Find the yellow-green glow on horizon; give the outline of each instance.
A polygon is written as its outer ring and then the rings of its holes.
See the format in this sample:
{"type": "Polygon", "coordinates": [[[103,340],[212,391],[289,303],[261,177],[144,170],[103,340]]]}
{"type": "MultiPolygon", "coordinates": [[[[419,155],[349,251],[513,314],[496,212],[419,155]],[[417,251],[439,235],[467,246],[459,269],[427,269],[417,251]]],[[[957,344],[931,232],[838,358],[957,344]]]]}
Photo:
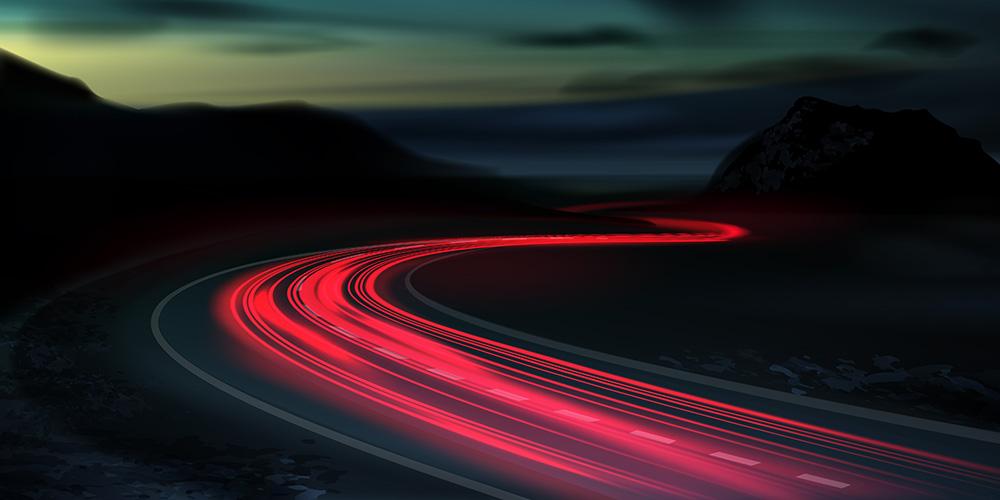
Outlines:
{"type": "Polygon", "coordinates": [[[989,152],[1000,148],[996,113],[991,112],[1000,76],[1000,39],[993,20],[1000,19],[1000,2],[993,0],[836,0],[78,0],[3,0],[0,4],[0,47],[53,71],[82,80],[101,98],[138,108],[193,102],[232,106],[294,101],[344,110],[368,120],[405,145],[432,156],[530,174],[574,172],[661,172],[661,167],[686,176],[716,162],[743,137],[773,121],[795,99],[808,94],[835,102],[882,109],[927,108],[963,135],[980,139],[989,152]],[[486,108],[508,106],[515,109],[444,110],[453,107],[486,108]]]}
{"type": "MultiPolygon", "coordinates": [[[[558,89],[585,69],[580,61],[553,60],[538,56],[511,59],[486,47],[478,54],[459,52],[444,43],[419,39],[406,41],[387,47],[375,45],[276,56],[233,53],[221,50],[206,49],[206,37],[152,35],[138,40],[45,38],[30,33],[4,34],[4,49],[57,72],[83,80],[98,96],[132,106],[141,107],[180,102],[204,102],[223,105],[237,105],[289,100],[344,107],[383,107],[502,104],[550,101],[568,99],[558,89]]],[[[626,57],[610,67],[627,72],[644,65],[633,58],[626,57]]],[[[225,36],[208,41],[208,47],[225,45],[225,36]]]]}
{"type": "MultiPolygon", "coordinates": [[[[333,49],[275,54],[245,53],[223,49],[241,40],[236,34],[156,33],[141,36],[111,38],[44,36],[34,32],[5,32],[3,48],[57,72],[82,79],[101,97],[131,106],[142,107],[181,102],[203,102],[221,105],[238,105],[291,100],[344,108],[489,105],[556,102],[572,100],[644,95],[642,90],[620,93],[612,91],[597,95],[574,95],[561,91],[568,83],[588,74],[626,75],[675,68],[682,72],[710,71],[747,60],[771,57],[790,57],[815,47],[775,48],[680,49],[662,48],[602,47],[583,50],[545,50],[510,47],[471,38],[448,37],[436,38],[379,33],[370,37],[356,36],[357,44],[333,49]]],[[[742,86],[745,82],[703,81],[680,78],[649,90],[647,95],[717,90],[742,86]]],[[[821,36],[818,44],[827,43],[821,36]]]]}
{"type": "Polygon", "coordinates": [[[0,6],[0,47],[58,72],[81,79],[103,98],[138,107],[184,102],[236,105],[293,100],[346,108],[478,106],[602,99],[711,91],[813,80],[829,80],[950,65],[978,64],[982,57],[964,49],[987,45],[979,28],[984,12],[1000,12],[1000,4],[966,0],[968,9],[946,8],[921,0],[924,10],[909,8],[901,1],[876,7],[866,0],[822,3],[792,1],[704,0],[699,2],[632,0],[349,0],[156,0],[92,0],[84,10],[65,0],[9,0],[0,6]],[[953,16],[953,25],[936,32],[939,39],[958,43],[964,58],[939,57],[951,47],[922,47],[919,35],[887,49],[872,49],[871,43],[887,32],[953,16]]]}

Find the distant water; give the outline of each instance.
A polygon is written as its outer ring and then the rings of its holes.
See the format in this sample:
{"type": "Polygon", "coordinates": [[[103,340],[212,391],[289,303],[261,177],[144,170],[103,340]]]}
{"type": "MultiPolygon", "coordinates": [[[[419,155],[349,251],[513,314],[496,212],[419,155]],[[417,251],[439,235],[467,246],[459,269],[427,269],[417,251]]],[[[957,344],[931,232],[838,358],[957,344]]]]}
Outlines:
{"type": "Polygon", "coordinates": [[[499,175],[515,177],[606,176],[639,176],[675,179],[686,184],[692,181],[706,183],[723,157],[748,136],[750,132],[712,133],[686,133],[659,128],[658,121],[630,115],[623,117],[619,109],[574,109],[576,113],[569,113],[565,107],[541,107],[524,110],[515,108],[460,110],[405,110],[357,113],[365,120],[382,133],[410,149],[427,156],[486,168],[499,175]]]}
{"type": "Polygon", "coordinates": [[[560,175],[550,176],[536,175],[515,177],[527,185],[554,189],[571,199],[588,199],[595,195],[604,198],[622,195],[642,196],[646,193],[656,193],[653,198],[660,199],[674,195],[683,196],[700,192],[704,189],[711,177],[706,176],[662,175],[653,175],[635,174],[633,175],[560,175]]]}
{"type": "Polygon", "coordinates": [[[694,178],[708,180],[724,155],[725,151],[707,157],[677,158],[671,148],[653,144],[648,145],[586,144],[571,145],[555,144],[548,148],[536,145],[530,148],[520,149],[516,145],[502,144],[491,146],[464,147],[442,143],[407,143],[404,139],[403,144],[418,152],[429,156],[486,168],[500,175],[517,177],[554,176],[613,176],[694,178]]]}

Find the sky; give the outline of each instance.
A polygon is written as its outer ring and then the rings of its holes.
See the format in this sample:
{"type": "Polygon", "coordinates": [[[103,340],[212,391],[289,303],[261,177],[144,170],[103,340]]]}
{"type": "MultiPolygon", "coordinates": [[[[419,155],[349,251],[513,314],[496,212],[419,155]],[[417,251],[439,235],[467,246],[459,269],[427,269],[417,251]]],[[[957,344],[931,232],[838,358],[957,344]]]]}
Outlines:
{"type": "Polygon", "coordinates": [[[1000,2],[989,0],[846,0],[823,2],[796,0],[37,0],[0,1],[0,38],[3,48],[61,72],[82,78],[101,96],[139,107],[182,101],[236,104],[295,99],[323,105],[353,108],[472,106],[575,101],[699,92],[791,82],[995,63],[1000,2]]]}
{"type": "Polygon", "coordinates": [[[727,152],[753,132],[774,123],[798,95],[814,95],[839,102],[887,109],[926,108],[964,135],[981,140],[989,153],[1000,149],[1000,0],[403,0],[1,0],[0,5],[0,47],[56,71],[80,78],[104,98],[139,107],[185,102],[237,105],[293,100],[355,112],[402,143],[425,154],[488,167],[514,175],[649,173],[707,177],[727,152]]]}

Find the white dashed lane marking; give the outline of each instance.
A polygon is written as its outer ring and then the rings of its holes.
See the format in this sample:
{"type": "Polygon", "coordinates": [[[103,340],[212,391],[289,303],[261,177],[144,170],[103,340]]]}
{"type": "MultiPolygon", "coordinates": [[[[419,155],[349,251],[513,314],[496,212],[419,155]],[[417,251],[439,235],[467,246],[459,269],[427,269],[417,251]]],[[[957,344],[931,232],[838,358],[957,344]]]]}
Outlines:
{"type": "Polygon", "coordinates": [[[815,483],[840,489],[850,486],[851,484],[810,474],[801,474],[796,478],[815,483]]]}
{"type": "Polygon", "coordinates": [[[338,332],[347,337],[354,339],[360,338],[356,335],[341,328],[334,326],[333,329],[338,332]]]}
{"type": "Polygon", "coordinates": [[[600,419],[582,414],[566,409],[562,409],[555,412],[555,413],[578,420],[589,423],[596,422],[600,419]]]}
{"type": "Polygon", "coordinates": [[[655,434],[640,430],[633,430],[630,434],[638,437],[654,441],[665,444],[671,444],[675,442],[675,440],[667,437],[655,434]]]}
{"type": "Polygon", "coordinates": [[[529,398],[523,396],[506,391],[498,388],[488,390],[492,393],[498,395],[502,397],[516,401],[524,401],[529,398]]]}
{"type": "Polygon", "coordinates": [[[400,354],[385,348],[379,347],[375,349],[391,357],[402,360],[408,359],[406,357],[400,354]]]}
{"type": "Polygon", "coordinates": [[[710,456],[721,459],[747,466],[755,466],[761,463],[758,461],[730,454],[723,452],[719,451],[710,454],[710,456]]]}
{"type": "Polygon", "coordinates": [[[465,379],[458,375],[436,368],[429,368],[428,371],[448,379],[457,381],[465,379]]]}

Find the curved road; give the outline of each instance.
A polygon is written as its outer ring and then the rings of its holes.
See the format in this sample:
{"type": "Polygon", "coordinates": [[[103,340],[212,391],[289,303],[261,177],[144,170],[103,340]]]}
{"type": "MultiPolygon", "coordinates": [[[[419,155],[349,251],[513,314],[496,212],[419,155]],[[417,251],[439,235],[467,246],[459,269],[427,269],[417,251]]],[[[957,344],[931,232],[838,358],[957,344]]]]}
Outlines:
{"type": "Polygon", "coordinates": [[[959,438],[885,424],[817,425],[816,421],[834,421],[823,408],[794,408],[721,389],[702,390],[694,383],[642,374],[537,347],[413,311],[401,292],[413,268],[443,255],[491,248],[572,245],[722,244],[746,234],[740,227],[709,222],[647,218],[657,232],[633,234],[456,238],[401,243],[310,254],[220,272],[179,289],[158,306],[151,322],[159,344],[188,370],[222,390],[262,410],[330,438],[492,496],[677,497],[809,497],[849,495],[854,497],[993,496],[1000,494],[1000,470],[987,464],[992,444],[971,443],[959,438]],[[207,302],[225,337],[205,333],[205,316],[188,312],[197,304],[207,302]],[[220,343],[231,355],[220,361],[220,343]]]}

